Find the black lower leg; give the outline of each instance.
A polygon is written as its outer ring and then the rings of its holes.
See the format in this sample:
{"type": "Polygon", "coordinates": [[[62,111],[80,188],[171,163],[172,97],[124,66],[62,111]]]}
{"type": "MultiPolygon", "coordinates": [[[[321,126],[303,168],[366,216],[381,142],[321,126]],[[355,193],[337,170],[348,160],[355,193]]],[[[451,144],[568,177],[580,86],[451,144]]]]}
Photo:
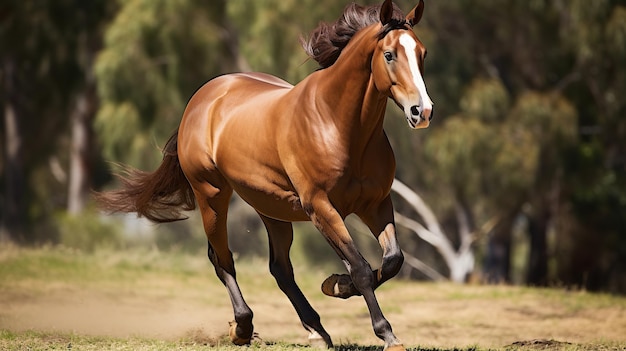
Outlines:
{"type": "Polygon", "coordinates": [[[294,307],[301,321],[304,328],[312,334],[317,333],[324,341],[327,347],[333,347],[330,336],[322,326],[319,314],[314,310],[294,280],[292,269],[284,266],[287,264],[274,261],[270,265],[270,271],[275,278],[278,285],[288,298],[294,307]]]}
{"type": "MultiPolygon", "coordinates": [[[[235,335],[231,335],[232,341],[238,340],[242,343],[249,343],[253,335],[253,326],[252,322],[253,316],[253,312],[246,303],[240,290],[236,280],[236,273],[232,264],[226,269],[209,242],[208,247],[208,257],[214,266],[216,274],[225,286],[228,292],[233,308],[236,325],[234,329],[235,335]]],[[[232,255],[228,259],[232,260],[232,255]]]]}
{"type": "Polygon", "coordinates": [[[394,345],[399,343],[393,332],[390,324],[384,316],[379,305],[374,293],[374,289],[378,284],[376,275],[371,269],[368,263],[362,258],[352,265],[351,276],[355,286],[363,296],[366,302],[370,315],[374,332],[378,337],[384,341],[386,346],[394,345]]]}

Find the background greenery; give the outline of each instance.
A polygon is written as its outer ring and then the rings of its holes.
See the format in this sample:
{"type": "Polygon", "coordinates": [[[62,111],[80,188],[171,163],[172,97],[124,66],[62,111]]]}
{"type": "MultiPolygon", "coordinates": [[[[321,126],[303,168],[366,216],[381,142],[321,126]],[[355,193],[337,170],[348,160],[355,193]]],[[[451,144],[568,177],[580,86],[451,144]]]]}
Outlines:
{"type": "MultiPolygon", "coordinates": [[[[626,289],[626,102],[622,97],[626,86],[626,2],[617,0],[427,1],[424,17],[415,30],[428,49],[424,76],[436,109],[432,127],[415,133],[407,128],[399,110],[390,103],[386,124],[398,161],[397,177],[419,193],[433,209],[457,246],[458,209],[465,213],[474,235],[472,247],[477,261],[473,278],[483,281],[539,285],[553,284],[624,293],[626,289]],[[485,231],[479,230],[492,220],[497,224],[485,231]]],[[[89,190],[116,186],[111,176],[117,161],[147,170],[155,168],[161,157],[159,149],[177,125],[187,100],[202,83],[220,74],[244,70],[270,72],[295,84],[316,68],[299,46],[298,38],[313,29],[319,21],[334,21],[348,1],[313,0],[160,0],[94,1],[68,0],[7,0],[0,3],[0,136],[0,239],[26,245],[57,243],[90,251],[101,245],[118,248],[147,245],[204,252],[204,241],[197,219],[155,228],[127,217],[104,217],[93,208],[89,190]]],[[[234,199],[229,223],[233,250],[241,256],[266,255],[266,240],[259,221],[242,202],[234,199]]],[[[337,265],[338,261],[309,225],[297,226],[304,246],[294,248],[294,255],[313,264],[337,265]]],[[[407,230],[400,233],[405,250],[442,272],[447,269],[435,250],[407,230]]],[[[354,233],[369,257],[376,258],[376,244],[365,235],[354,233]]],[[[398,210],[418,219],[402,201],[395,201],[398,210]]],[[[425,278],[408,267],[402,271],[405,277],[425,278]]],[[[415,5],[412,1],[396,1],[406,11],[415,5]]]]}

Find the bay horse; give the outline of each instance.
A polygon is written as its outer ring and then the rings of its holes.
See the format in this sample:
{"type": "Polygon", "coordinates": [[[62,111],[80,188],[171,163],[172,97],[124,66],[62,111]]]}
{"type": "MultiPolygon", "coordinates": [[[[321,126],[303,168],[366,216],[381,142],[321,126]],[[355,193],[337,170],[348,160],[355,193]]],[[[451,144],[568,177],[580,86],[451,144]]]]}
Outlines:
{"type": "Polygon", "coordinates": [[[369,310],[374,332],[388,349],[404,349],[382,312],[374,293],[376,288],[397,274],[403,262],[403,257],[396,235],[390,189],[395,173],[395,158],[382,125],[388,97],[402,109],[411,128],[427,128],[433,115],[433,107],[422,77],[426,49],[412,29],[421,19],[424,7],[422,0],[405,16],[390,0],[379,6],[348,5],[339,19],[333,24],[320,24],[303,43],[306,52],[322,66],[295,86],[273,76],[260,73],[239,73],[220,76],[207,82],[190,98],[179,127],[166,144],[162,163],[156,171],[149,173],[128,168],[126,176],[121,176],[122,188],[97,195],[103,208],[112,212],[134,212],[158,223],[184,219],[180,211],[199,208],[208,241],[208,256],[231,299],[235,321],[231,323],[229,334],[233,344],[249,344],[253,336],[253,312],[246,303],[237,282],[233,257],[228,245],[226,220],[230,197],[234,191],[257,211],[268,232],[270,251],[270,270],[280,288],[292,303],[311,341],[331,348],[333,344],[318,315],[296,284],[289,253],[293,237],[292,221],[312,221],[346,266],[348,274],[333,274],[322,283],[322,291],[327,295],[342,298],[363,296],[369,310]],[[357,249],[344,223],[345,216],[355,213],[369,228],[383,249],[381,268],[373,270],[357,249]]]}

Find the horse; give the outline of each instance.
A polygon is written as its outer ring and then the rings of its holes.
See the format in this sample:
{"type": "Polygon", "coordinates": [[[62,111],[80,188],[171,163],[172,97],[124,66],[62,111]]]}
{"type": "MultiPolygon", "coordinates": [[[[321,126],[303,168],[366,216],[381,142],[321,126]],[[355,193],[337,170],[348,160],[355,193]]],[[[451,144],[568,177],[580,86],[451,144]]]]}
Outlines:
{"type": "Polygon", "coordinates": [[[390,188],[395,175],[396,161],[382,124],[389,97],[403,110],[410,129],[428,128],[433,115],[433,104],[428,95],[422,76],[426,49],[412,29],[422,18],[425,3],[421,0],[406,16],[391,0],[386,0],[379,6],[348,5],[338,20],[332,24],[322,23],[302,42],[307,52],[321,67],[294,86],[276,77],[261,73],[236,73],[223,75],[206,82],[189,100],[179,126],[164,147],[162,163],[154,172],[145,172],[127,167],[125,175],[119,175],[122,188],[97,194],[101,206],[110,212],[132,212],[158,223],[185,219],[181,212],[199,208],[208,243],[208,255],[217,275],[228,291],[235,317],[229,328],[230,340],[237,345],[249,344],[254,336],[253,313],[245,301],[237,282],[233,256],[228,245],[226,221],[230,198],[234,191],[256,210],[267,230],[270,249],[269,268],[279,287],[291,302],[309,336],[309,342],[332,348],[333,343],[315,311],[295,282],[290,253],[293,236],[292,221],[311,221],[345,264],[348,274],[333,274],[321,284],[323,294],[340,298],[362,295],[369,310],[374,333],[383,341],[386,349],[404,349],[382,312],[374,292],[376,288],[397,274],[404,260],[396,234],[390,188]],[[376,237],[383,251],[381,267],[374,270],[359,252],[344,223],[348,214],[356,214],[376,237]]]}

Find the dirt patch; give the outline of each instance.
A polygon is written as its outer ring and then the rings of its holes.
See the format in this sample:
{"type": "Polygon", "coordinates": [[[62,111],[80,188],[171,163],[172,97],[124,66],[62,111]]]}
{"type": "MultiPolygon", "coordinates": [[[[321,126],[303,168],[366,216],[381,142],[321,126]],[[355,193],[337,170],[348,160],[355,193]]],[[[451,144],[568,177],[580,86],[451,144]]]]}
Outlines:
{"type": "MultiPolygon", "coordinates": [[[[482,286],[404,282],[394,280],[387,283],[377,291],[381,306],[395,333],[407,346],[416,345],[433,348],[451,348],[475,345],[487,348],[501,348],[509,345],[542,349],[557,349],[569,343],[582,344],[606,340],[626,345],[626,299],[602,295],[500,286],[482,286]]],[[[56,278],[15,280],[0,286],[0,329],[19,331],[67,332],[90,336],[145,337],[166,340],[190,340],[193,344],[213,345],[226,335],[233,312],[225,288],[209,270],[202,267],[196,272],[177,273],[148,270],[133,273],[132,279],[111,277],[111,281],[99,280],[84,282],[56,278]]],[[[238,275],[244,296],[254,312],[255,330],[265,343],[280,342],[306,345],[308,334],[302,327],[296,313],[286,297],[279,290],[263,264],[261,268],[254,266],[243,266],[238,275]]],[[[368,311],[362,298],[356,297],[344,300],[325,297],[318,288],[327,273],[299,274],[301,288],[321,317],[323,324],[336,344],[382,345],[373,333],[368,311]]]]}
{"type": "Polygon", "coordinates": [[[79,334],[123,337],[138,336],[165,338],[177,338],[187,335],[191,330],[208,329],[204,332],[213,335],[220,335],[219,324],[227,325],[223,317],[228,314],[230,308],[209,308],[195,301],[188,301],[155,297],[148,294],[113,295],[102,291],[54,291],[28,299],[22,298],[18,301],[0,301],[0,328],[17,331],[28,330],[72,332],[79,334]]]}
{"type": "Polygon", "coordinates": [[[519,341],[515,342],[507,346],[507,348],[513,348],[518,349],[516,348],[522,347],[534,349],[539,350],[550,350],[561,349],[565,347],[571,346],[572,344],[568,342],[563,342],[554,340],[538,339],[539,340],[519,341]]]}

